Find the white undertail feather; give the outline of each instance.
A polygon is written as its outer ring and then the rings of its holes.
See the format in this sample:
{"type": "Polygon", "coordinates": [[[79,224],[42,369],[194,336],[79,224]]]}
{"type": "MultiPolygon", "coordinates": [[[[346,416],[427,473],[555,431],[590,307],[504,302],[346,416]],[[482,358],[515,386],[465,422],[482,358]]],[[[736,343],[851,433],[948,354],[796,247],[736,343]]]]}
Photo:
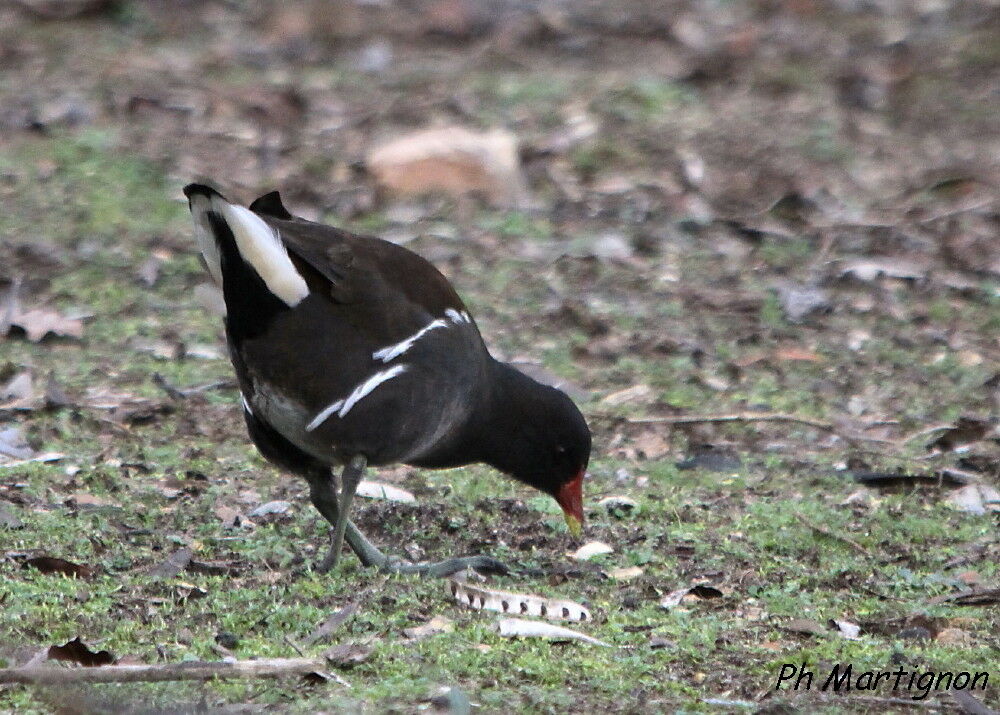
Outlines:
{"type": "Polygon", "coordinates": [[[217,285],[221,288],[222,282],[221,263],[218,246],[214,238],[208,219],[207,214],[211,209],[210,199],[206,196],[199,194],[192,196],[190,206],[195,229],[196,240],[204,258],[210,274],[217,285]]]}
{"type": "Polygon", "coordinates": [[[241,256],[254,269],[264,282],[269,291],[292,308],[310,293],[307,284],[292,262],[277,232],[249,209],[229,203],[217,195],[211,198],[211,208],[221,215],[231,229],[241,256]]]}
{"type": "Polygon", "coordinates": [[[306,431],[313,431],[335,413],[342,418],[363,398],[369,394],[381,384],[406,371],[408,365],[398,365],[389,369],[376,373],[357,386],[346,398],[335,401],[316,415],[306,427],[306,431]]]}

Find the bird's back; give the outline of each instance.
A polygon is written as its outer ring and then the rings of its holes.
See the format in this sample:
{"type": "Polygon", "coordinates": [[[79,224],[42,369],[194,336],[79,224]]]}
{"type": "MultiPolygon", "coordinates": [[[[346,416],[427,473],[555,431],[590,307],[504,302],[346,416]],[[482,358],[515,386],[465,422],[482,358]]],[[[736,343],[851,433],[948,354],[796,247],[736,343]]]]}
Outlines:
{"type": "MultiPolygon", "coordinates": [[[[339,229],[281,215],[284,207],[255,203],[246,214],[224,209],[222,196],[213,195],[206,206],[207,222],[219,248],[219,267],[227,309],[227,336],[246,408],[296,446],[323,461],[340,461],[353,454],[364,454],[372,464],[414,461],[456,432],[475,410],[490,359],[476,326],[454,289],[432,265],[409,250],[379,239],[354,235],[339,229]],[[269,243],[276,237],[289,258],[287,265],[269,243]]],[[[211,268],[212,255],[202,247],[211,268]]]]}

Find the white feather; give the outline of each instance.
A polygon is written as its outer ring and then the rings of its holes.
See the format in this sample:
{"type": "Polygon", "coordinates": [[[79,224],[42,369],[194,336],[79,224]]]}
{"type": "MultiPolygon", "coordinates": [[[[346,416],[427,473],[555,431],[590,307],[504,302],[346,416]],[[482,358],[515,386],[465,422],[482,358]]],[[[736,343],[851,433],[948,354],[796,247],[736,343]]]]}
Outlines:
{"type": "Polygon", "coordinates": [[[359,401],[370,393],[381,384],[406,371],[408,365],[398,365],[389,369],[376,373],[360,384],[353,390],[347,398],[337,400],[317,414],[306,427],[306,431],[313,431],[335,413],[341,418],[345,417],[348,413],[359,401]]]}
{"type": "Polygon", "coordinates": [[[291,307],[296,306],[309,292],[306,282],[295,268],[279,235],[259,217],[246,208],[228,203],[218,195],[211,198],[211,208],[221,215],[231,229],[241,256],[254,269],[264,282],[269,291],[291,307]]]}
{"type": "Polygon", "coordinates": [[[424,327],[414,334],[404,340],[376,351],[372,355],[373,359],[386,363],[404,353],[420,338],[428,332],[437,328],[447,327],[447,323],[441,319],[436,319],[424,327]]]}
{"type": "Polygon", "coordinates": [[[204,258],[210,274],[217,285],[221,288],[222,282],[221,263],[218,246],[215,240],[206,214],[212,210],[208,196],[197,194],[191,197],[190,207],[195,228],[195,237],[204,258]]]}
{"type": "Polygon", "coordinates": [[[471,322],[471,318],[467,312],[463,311],[460,312],[452,308],[445,309],[446,316],[452,320],[455,324],[466,322],[464,323],[471,322]]]}

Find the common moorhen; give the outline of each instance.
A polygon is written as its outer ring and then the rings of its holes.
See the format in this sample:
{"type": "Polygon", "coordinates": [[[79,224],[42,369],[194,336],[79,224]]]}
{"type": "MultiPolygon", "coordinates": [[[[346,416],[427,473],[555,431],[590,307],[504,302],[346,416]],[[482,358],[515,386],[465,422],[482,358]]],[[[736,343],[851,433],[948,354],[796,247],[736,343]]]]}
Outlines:
{"type": "Polygon", "coordinates": [[[344,537],[364,565],[392,571],[445,575],[467,567],[502,570],[504,565],[486,556],[455,558],[432,564],[411,564],[386,557],[348,519],[351,502],[367,465],[403,464],[442,469],[481,461],[556,498],[572,534],[579,536],[583,524],[582,486],[591,448],[591,435],[582,414],[564,392],[539,383],[490,355],[470,313],[446,278],[427,261],[401,246],[291,216],[275,191],[260,197],[247,208],[231,203],[210,186],[191,184],[185,187],[201,253],[215,282],[221,286],[227,310],[225,328],[250,436],[266,459],[309,480],[312,503],[334,527],[332,547],[319,569],[336,566],[344,537]],[[339,500],[330,470],[334,465],[343,465],[339,500]]]}

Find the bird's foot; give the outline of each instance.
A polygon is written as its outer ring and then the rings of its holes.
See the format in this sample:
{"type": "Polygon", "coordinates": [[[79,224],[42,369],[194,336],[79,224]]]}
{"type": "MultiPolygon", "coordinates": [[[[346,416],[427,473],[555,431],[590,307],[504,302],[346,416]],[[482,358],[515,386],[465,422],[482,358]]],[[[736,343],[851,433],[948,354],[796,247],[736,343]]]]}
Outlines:
{"type": "Polygon", "coordinates": [[[327,573],[337,564],[338,560],[335,556],[335,551],[331,548],[325,557],[318,563],[314,566],[314,570],[318,573],[323,574],[327,573]]]}
{"type": "Polygon", "coordinates": [[[511,572],[503,562],[488,556],[475,556],[451,558],[437,562],[414,564],[403,561],[397,561],[387,558],[382,564],[375,564],[381,571],[389,573],[418,574],[422,576],[433,578],[440,578],[447,577],[464,570],[471,568],[483,573],[498,575],[505,575],[511,572]]]}

